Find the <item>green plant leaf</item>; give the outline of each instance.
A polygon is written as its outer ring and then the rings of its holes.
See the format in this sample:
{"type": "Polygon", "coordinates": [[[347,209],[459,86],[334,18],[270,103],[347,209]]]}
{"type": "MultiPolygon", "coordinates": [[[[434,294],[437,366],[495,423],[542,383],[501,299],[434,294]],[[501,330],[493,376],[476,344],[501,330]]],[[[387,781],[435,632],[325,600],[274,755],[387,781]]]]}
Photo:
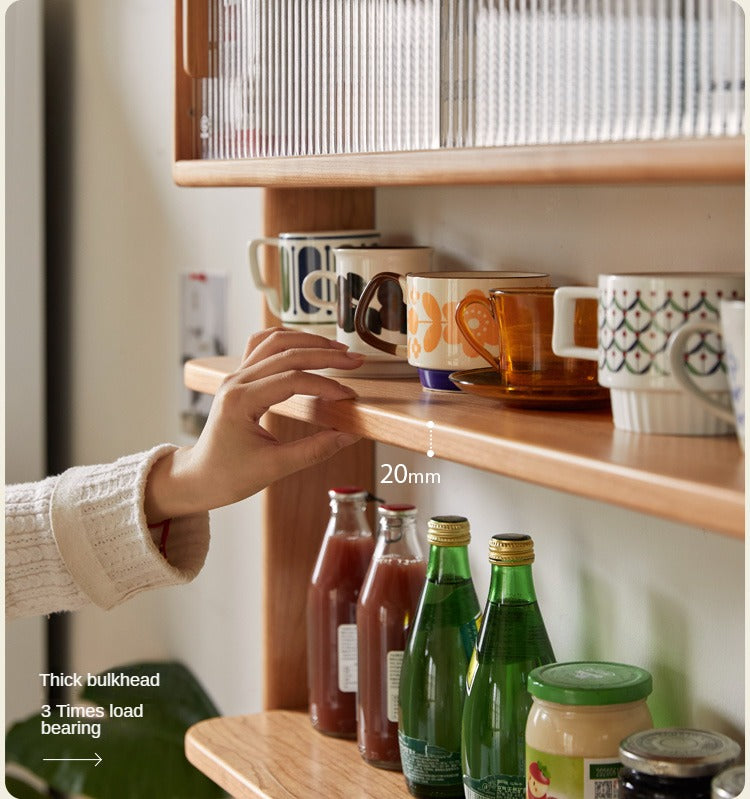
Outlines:
{"type": "Polygon", "coordinates": [[[84,794],[95,799],[142,799],[147,796],[165,799],[211,799],[225,795],[218,787],[190,764],[184,756],[184,735],[189,726],[205,718],[218,715],[218,711],[201,686],[183,665],[173,662],[153,662],[112,669],[102,675],[160,675],[160,687],[134,687],[102,686],[84,687],[81,698],[100,706],[109,714],[110,707],[137,708],[143,704],[143,717],[67,718],[54,708],[50,719],[36,715],[13,726],[6,737],[6,761],[20,764],[42,778],[51,786],[63,792],[84,794]],[[84,723],[101,723],[101,735],[97,739],[88,734],[42,734],[42,722],[63,724],[84,723]],[[101,757],[101,763],[95,764],[96,755],[101,757]]]}
{"type": "Polygon", "coordinates": [[[18,778],[10,776],[6,776],[6,788],[9,794],[17,799],[49,799],[48,794],[42,794],[34,787],[18,778]]]}

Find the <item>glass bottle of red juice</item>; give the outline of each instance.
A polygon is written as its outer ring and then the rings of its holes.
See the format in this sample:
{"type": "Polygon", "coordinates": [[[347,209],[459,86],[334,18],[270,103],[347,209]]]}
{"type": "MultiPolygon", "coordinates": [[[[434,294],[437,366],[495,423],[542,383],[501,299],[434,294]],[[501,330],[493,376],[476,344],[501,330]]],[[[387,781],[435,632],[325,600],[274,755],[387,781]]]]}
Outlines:
{"type": "Polygon", "coordinates": [[[308,590],[307,615],[307,638],[309,702],[311,721],[316,730],[333,736],[354,738],[356,734],[357,644],[356,610],[359,593],[373,554],[375,542],[365,515],[367,492],[357,487],[329,489],[331,515],[308,590]]]}
{"type": "Polygon", "coordinates": [[[358,669],[357,734],[359,750],[365,760],[374,766],[396,770],[401,768],[398,737],[398,689],[403,654],[426,574],[426,562],[419,545],[416,528],[417,509],[412,505],[393,504],[379,507],[379,532],[373,557],[362,587],[357,609],[358,649],[358,669]]]}

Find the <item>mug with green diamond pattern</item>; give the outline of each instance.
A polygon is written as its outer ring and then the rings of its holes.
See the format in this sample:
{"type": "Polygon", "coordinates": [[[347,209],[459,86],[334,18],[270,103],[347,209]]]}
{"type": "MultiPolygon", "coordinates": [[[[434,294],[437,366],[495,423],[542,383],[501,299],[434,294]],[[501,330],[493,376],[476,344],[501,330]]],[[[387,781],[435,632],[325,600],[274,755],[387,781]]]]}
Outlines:
{"type": "MultiPolygon", "coordinates": [[[[733,433],[733,426],[698,403],[683,391],[671,371],[667,349],[671,334],[689,322],[718,320],[721,299],[744,299],[744,274],[740,272],[642,272],[599,275],[598,287],[571,286],[558,288],[555,294],[552,348],[558,356],[583,358],[598,361],[598,382],[610,390],[614,425],[619,429],[649,433],[693,435],[717,435],[733,433]],[[598,299],[598,348],[574,346],[573,313],[576,297],[598,299]]],[[[694,381],[705,393],[730,400],[721,341],[717,336],[707,335],[698,340],[688,354],[694,381]]]]}

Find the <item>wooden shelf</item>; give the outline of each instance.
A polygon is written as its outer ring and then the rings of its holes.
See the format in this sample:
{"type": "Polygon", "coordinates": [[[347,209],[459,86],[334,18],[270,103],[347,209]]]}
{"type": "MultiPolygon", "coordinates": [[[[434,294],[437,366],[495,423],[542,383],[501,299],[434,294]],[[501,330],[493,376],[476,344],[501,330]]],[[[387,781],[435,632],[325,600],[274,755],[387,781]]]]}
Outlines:
{"type": "MultiPolygon", "coordinates": [[[[273,408],[276,414],[331,427],[418,452],[428,451],[428,421],[434,422],[432,448],[437,457],[529,482],[744,539],[744,457],[734,436],[694,437],[635,434],[615,429],[609,412],[545,412],[508,408],[488,399],[462,394],[423,392],[417,380],[340,379],[358,392],[358,399],[333,403],[298,395],[273,408]]],[[[185,385],[194,390],[214,394],[226,375],[237,367],[239,358],[221,357],[189,361],[185,367],[185,385]]]]}
{"type": "Polygon", "coordinates": [[[233,186],[336,187],[469,184],[536,184],[684,182],[742,182],[744,178],[744,136],[720,138],[512,147],[498,147],[382,153],[347,154],[226,160],[176,160],[173,169],[175,183],[185,186],[233,186]]]}
{"type": "Polygon", "coordinates": [[[188,760],[236,799],[288,799],[304,796],[332,799],[382,799],[388,797],[409,796],[402,773],[370,767],[362,760],[355,741],[327,737],[312,728],[307,712],[269,711],[255,715],[210,719],[194,725],[186,734],[185,749],[188,760]]]}

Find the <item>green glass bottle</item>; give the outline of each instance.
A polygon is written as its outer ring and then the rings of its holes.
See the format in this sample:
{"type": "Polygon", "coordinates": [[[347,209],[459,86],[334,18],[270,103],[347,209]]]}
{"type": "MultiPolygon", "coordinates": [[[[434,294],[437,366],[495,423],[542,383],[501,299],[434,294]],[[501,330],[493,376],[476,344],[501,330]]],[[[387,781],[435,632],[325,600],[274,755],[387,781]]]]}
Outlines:
{"type": "Polygon", "coordinates": [[[408,789],[413,796],[447,799],[463,799],[460,747],[462,710],[465,698],[467,669],[475,645],[480,608],[470,571],[467,546],[470,540],[469,522],[463,517],[443,516],[430,519],[427,538],[430,548],[425,586],[422,591],[403,659],[399,691],[399,745],[402,767],[408,789]]]}
{"type": "Polygon", "coordinates": [[[525,727],[532,700],[527,689],[527,678],[530,670],[554,661],[554,655],[537,602],[531,569],[534,558],[533,540],[527,535],[504,534],[494,536],[490,542],[491,584],[468,680],[462,725],[462,755],[463,777],[466,799],[487,799],[501,796],[510,799],[523,799],[525,795],[525,727]]]}

